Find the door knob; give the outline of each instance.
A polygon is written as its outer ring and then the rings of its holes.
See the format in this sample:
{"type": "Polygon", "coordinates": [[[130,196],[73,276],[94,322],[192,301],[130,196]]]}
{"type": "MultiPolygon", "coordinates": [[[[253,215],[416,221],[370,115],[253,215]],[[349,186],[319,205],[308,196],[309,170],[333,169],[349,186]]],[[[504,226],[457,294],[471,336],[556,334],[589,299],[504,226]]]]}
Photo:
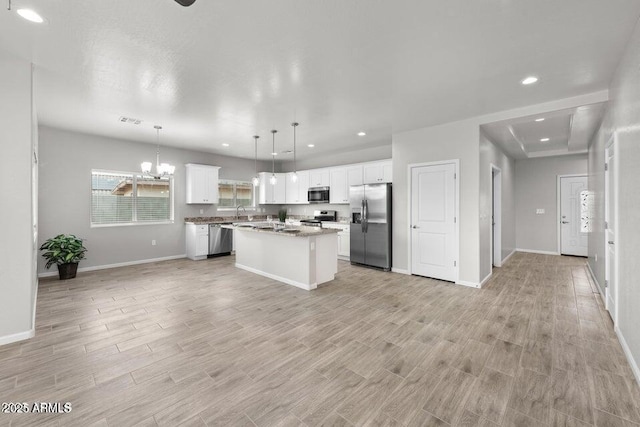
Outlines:
{"type": "Polygon", "coordinates": [[[418,229],[419,227],[415,225],[411,227],[414,229],[418,229]]]}
{"type": "Polygon", "coordinates": [[[613,245],[614,245],[614,241],[608,241],[608,244],[613,245]]]}
{"type": "Polygon", "coordinates": [[[566,221],[561,221],[562,224],[567,224],[570,222],[566,221]]]}

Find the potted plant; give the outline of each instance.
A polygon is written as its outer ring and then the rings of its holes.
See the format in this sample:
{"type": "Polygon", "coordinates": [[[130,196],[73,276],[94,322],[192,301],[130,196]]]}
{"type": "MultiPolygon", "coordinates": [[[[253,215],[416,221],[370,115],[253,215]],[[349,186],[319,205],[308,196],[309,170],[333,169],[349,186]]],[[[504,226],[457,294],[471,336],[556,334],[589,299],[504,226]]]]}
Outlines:
{"type": "Polygon", "coordinates": [[[45,241],[39,249],[44,252],[43,257],[47,260],[46,267],[48,269],[56,263],[58,267],[60,280],[75,278],[77,271],[79,261],[85,258],[85,254],[87,250],[83,245],[83,240],[73,235],[65,234],[61,234],[45,241]]]}
{"type": "Polygon", "coordinates": [[[278,217],[280,222],[283,223],[285,223],[287,215],[287,210],[285,209],[280,209],[278,213],[278,217]]]}

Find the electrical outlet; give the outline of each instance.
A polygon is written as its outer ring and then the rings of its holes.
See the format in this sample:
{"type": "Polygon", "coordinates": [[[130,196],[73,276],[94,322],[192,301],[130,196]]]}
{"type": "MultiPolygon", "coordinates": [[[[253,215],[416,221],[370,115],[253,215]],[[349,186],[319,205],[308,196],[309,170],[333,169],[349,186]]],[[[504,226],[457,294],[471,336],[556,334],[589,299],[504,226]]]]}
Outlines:
{"type": "Polygon", "coordinates": [[[204,212],[204,209],[200,209],[199,212],[201,214],[205,213],[204,212]]]}
{"type": "Polygon", "coordinates": [[[152,240],[151,243],[152,246],[156,246],[156,240],[152,240]]]}
{"type": "Polygon", "coordinates": [[[536,214],[545,214],[545,209],[541,209],[540,208],[536,209],[536,214]]]}

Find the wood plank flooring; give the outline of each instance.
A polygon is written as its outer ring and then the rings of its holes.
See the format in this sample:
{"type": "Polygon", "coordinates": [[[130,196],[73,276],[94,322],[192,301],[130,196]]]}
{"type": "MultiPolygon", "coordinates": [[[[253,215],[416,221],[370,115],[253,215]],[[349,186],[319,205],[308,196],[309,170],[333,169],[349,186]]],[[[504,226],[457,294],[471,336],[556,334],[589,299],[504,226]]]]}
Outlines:
{"type": "Polygon", "coordinates": [[[71,402],[70,414],[0,414],[0,426],[350,426],[354,425],[461,426],[640,426],[640,391],[581,258],[516,253],[481,290],[423,278],[368,270],[341,262],[336,280],[310,293],[234,268],[232,256],[198,262],[180,260],[80,274],[72,281],[42,280],[39,291],[35,339],[0,347],[0,402],[71,402]]]}

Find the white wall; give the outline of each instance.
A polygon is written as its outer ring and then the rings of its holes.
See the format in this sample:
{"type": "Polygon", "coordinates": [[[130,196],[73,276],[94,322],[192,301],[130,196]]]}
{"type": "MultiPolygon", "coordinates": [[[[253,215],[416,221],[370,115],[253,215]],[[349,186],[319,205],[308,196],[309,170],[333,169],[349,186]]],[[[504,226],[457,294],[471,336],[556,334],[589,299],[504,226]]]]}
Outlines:
{"type": "Polygon", "coordinates": [[[557,195],[557,175],[587,174],[587,154],[527,159],[518,159],[515,164],[516,176],[516,245],[518,249],[554,253],[559,253],[558,242],[557,195]],[[546,209],[544,214],[535,214],[538,208],[546,209]]]}
{"type": "Polygon", "coordinates": [[[480,191],[479,195],[480,217],[480,277],[484,280],[492,271],[491,253],[492,229],[492,213],[493,209],[492,202],[492,172],[491,165],[498,167],[501,171],[500,177],[502,186],[501,190],[501,261],[509,256],[516,248],[515,217],[515,161],[508,156],[487,138],[481,130],[480,135],[480,166],[479,175],[480,191]]]}
{"type": "MultiPolygon", "coordinates": [[[[640,264],[638,260],[640,253],[640,190],[638,174],[638,165],[640,165],[640,77],[638,71],[640,60],[640,25],[637,25],[623,56],[610,87],[610,101],[606,119],[595,139],[590,149],[591,165],[591,182],[597,182],[593,189],[597,192],[595,198],[598,217],[603,219],[604,206],[603,187],[604,174],[601,169],[604,157],[604,144],[614,134],[618,145],[619,171],[618,236],[616,247],[619,258],[618,283],[618,322],[616,326],[637,378],[640,380],[640,372],[637,367],[640,362],[640,311],[638,307],[640,300],[640,286],[638,280],[640,276],[640,264]]],[[[598,273],[602,274],[603,256],[599,256],[598,264],[594,259],[596,253],[604,254],[605,241],[601,222],[590,240],[590,263],[598,273]]]]}
{"type": "MultiPolygon", "coordinates": [[[[70,233],[86,239],[87,259],[81,262],[80,267],[84,268],[183,255],[185,254],[185,234],[184,217],[199,216],[235,215],[235,211],[218,212],[213,205],[185,205],[185,163],[199,163],[220,166],[220,178],[242,180],[250,180],[254,173],[254,161],[168,147],[161,147],[161,159],[176,166],[174,185],[175,220],[174,224],[122,226],[90,228],[90,183],[91,169],[97,169],[138,172],[142,160],[155,161],[156,147],[153,145],[61,130],[48,127],[40,127],[40,241],[61,233],[70,233]],[[151,240],[156,240],[157,246],[151,246],[151,240]]],[[[269,213],[277,213],[277,207],[265,206],[269,213]]],[[[258,168],[267,168],[266,162],[258,162],[258,168]]],[[[40,261],[39,272],[46,271],[40,261]]]]}
{"type": "Polygon", "coordinates": [[[394,134],[392,151],[393,169],[393,268],[407,271],[409,262],[408,243],[409,239],[408,206],[409,193],[408,182],[408,165],[413,164],[456,159],[460,160],[459,178],[460,182],[460,216],[459,220],[460,236],[459,281],[479,284],[479,225],[478,221],[479,205],[479,187],[478,183],[479,165],[479,126],[477,121],[469,120],[394,134]]]}
{"type": "Polygon", "coordinates": [[[37,283],[33,260],[37,219],[33,214],[32,197],[33,164],[34,160],[32,126],[32,69],[30,63],[3,57],[0,61],[0,121],[2,154],[0,158],[0,181],[3,187],[2,194],[3,209],[0,209],[0,224],[2,224],[2,245],[0,245],[0,287],[2,294],[0,301],[0,344],[31,337],[33,332],[33,314],[35,291],[37,283]]]}
{"type": "MultiPolygon", "coordinates": [[[[305,159],[297,161],[297,170],[304,170],[358,163],[380,160],[385,160],[391,158],[392,152],[391,144],[376,146],[343,152],[333,153],[325,153],[317,155],[312,155],[305,159]]],[[[290,154],[287,160],[282,162],[280,166],[280,170],[286,172],[294,171],[294,165],[290,154]]],[[[302,148],[307,152],[308,147],[302,148]]]]}
{"type": "Polygon", "coordinates": [[[610,127],[606,124],[610,121],[608,112],[601,126],[592,139],[589,149],[588,162],[588,189],[593,192],[594,198],[594,208],[592,222],[592,228],[588,238],[588,247],[589,255],[588,262],[604,298],[605,270],[605,231],[604,227],[605,215],[604,193],[605,181],[605,172],[604,168],[605,160],[605,150],[607,142],[611,135],[610,127]]]}

